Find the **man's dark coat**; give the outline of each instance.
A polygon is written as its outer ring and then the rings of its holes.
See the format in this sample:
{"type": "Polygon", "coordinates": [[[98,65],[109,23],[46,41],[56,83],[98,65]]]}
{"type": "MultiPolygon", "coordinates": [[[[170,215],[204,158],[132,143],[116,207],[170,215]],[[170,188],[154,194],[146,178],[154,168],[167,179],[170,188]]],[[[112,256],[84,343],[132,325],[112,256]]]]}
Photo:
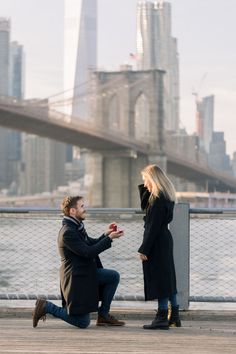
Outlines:
{"type": "Polygon", "coordinates": [[[173,241],[172,236],[168,228],[168,225],[173,218],[174,202],[169,200],[161,193],[159,197],[155,199],[152,205],[149,204],[149,198],[150,194],[144,185],[140,185],[139,188],[141,203],[141,208],[147,212],[145,217],[143,242],[138,251],[139,252],[147,256],[148,260],[143,262],[144,286],[145,300],[151,300],[165,298],[177,293],[176,286],[176,279],[173,255],[173,241]]]}
{"type": "Polygon", "coordinates": [[[68,314],[75,315],[86,313],[94,312],[98,310],[99,293],[97,275],[96,271],[98,267],[102,268],[102,265],[98,255],[105,250],[111,247],[111,240],[108,236],[104,235],[97,239],[90,238],[84,229],[80,230],[79,224],[74,218],[66,217],[63,220],[63,225],[60,231],[59,230],[58,242],[59,253],[61,257],[60,282],[63,306],[67,308],[68,314]]]}

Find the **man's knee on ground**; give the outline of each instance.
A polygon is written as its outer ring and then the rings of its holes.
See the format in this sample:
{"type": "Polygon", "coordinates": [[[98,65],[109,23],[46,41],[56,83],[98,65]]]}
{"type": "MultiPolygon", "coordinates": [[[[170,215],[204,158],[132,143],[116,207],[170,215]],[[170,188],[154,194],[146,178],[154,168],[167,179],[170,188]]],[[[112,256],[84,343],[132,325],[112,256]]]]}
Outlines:
{"type": "Polygon", "coordinates": [[[78,327],[82,329],[86,329],[90,324],[90,319],[88,319],[86,320],[81,321],[77,324],[77,328],[78,327]]]}

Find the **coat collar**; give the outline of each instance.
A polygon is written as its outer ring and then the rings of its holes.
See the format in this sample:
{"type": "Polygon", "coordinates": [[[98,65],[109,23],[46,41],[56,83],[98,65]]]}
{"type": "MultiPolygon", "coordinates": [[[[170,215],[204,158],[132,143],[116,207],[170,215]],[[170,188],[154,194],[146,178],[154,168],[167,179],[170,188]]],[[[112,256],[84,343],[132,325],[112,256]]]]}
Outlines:
{"type": "Polygon", "coordinates": [[[64,216],[62,222],[63,225],[68,224],[73,225],[77,225],[78,229],[79,228],[84,224],[75,218],[70,216],[64,216]]]}

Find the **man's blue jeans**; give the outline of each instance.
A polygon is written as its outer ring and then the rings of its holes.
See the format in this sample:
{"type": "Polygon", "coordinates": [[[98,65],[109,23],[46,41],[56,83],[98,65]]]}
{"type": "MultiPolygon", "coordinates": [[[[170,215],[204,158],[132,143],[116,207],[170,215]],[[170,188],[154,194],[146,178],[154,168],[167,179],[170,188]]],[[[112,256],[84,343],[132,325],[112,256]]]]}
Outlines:
{"type": "MultiPolygon", "coordinates": [[[[120,279],[119,273],[114,270],[99,268],[97,271],[98,283],[100,287],[101,291],[101,305],[99,308],[99,314],[105,317],[107,316],[110,310],[110,306],[112,301],[120,279]]],[[[59,307],[51,302],[47,301],[45,308],[45,312],[57,317],[70,324],[80,328],[87,328],[90,323],[90,314],[72,315],[68,315],[66,308],[59,307]]]]}
{"type": "Polygon", "coordinates": [[[119,284],[120,276],[118,272],[114,270],[106,269],[102,268],[98,268],[97,271],[98,280],[100,291],[100,295],[101,305],[99,308],[98,312],[101,316],[106,317],[108,314],[110,310],[111,303],[112,301],[118,285],[119,284]]]}
{"type": "Polygon", "coordinates": [[[69,315],[66,308],[63,308],[56,305],[51,302],[47,301],[46,304],[45,308],[45,312],[50,314],[54,316],[55,317],[59,318],[68,323],[77,327],[82,328],[86,328],[89,326],[90,322],[90,314],[73,315],[69,315]]]}

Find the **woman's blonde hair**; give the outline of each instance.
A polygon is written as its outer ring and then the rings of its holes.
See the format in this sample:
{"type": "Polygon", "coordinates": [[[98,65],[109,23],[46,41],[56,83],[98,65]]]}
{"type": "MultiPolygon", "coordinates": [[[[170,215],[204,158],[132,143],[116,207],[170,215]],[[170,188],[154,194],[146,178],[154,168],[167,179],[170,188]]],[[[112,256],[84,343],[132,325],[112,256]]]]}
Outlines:
{"type": "Polygon", "coordinates": [[[152,204],[155,199],[158,198],[161,192],[163,193],[165,197],[171,201],[176,201],[176,192],[174,187],[172,183],[162,169],[156,165],[147,165],[141,172],[142,176],[146,178],[147,178],[151,185],[151,191],[150,189],[151,194],[149,200],[150,203],[152,204]]]}

